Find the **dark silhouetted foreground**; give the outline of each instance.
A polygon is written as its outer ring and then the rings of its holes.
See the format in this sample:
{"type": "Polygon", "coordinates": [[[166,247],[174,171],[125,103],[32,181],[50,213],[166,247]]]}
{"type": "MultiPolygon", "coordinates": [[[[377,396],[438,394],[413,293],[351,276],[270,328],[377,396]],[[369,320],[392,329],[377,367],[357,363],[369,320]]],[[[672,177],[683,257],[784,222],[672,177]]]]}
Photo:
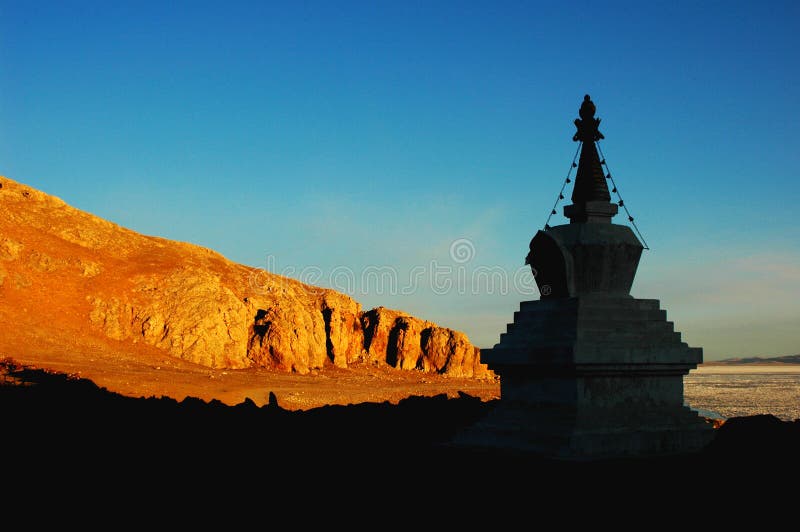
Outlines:
{"type": "Polygon", "coordinates": [[[732,468],[764,473],[773,465],[797,467],[800,438],[800,422],[787,423],[770,416],[731,419],[720,429],[714,442],[701,454],[658,459],[586,463],[547,462],[529,455],[458,448],[448,444],[454,435],[486,414],[494,405],[465,395],[458,399],[411,397],[394,406],[388,403],[325,407],[306,411],[286,411],[274,403],[260,408],[248,401],[233,407],[214,401],[130,398],[111,393],[86,380],[21,367],[7,361],[0,365],[0,409],[3,431],[1,448],[6,479],[34,478],[36,470],[58,475],[88,475],[118,482],[143,480],[172,483],[245,478],[254,475],[273,486],[323,478],[365,482],[364,491],[400,482],[445,483],[459,490],[473,484],[489,491],[500,489],[509,478],[527,474],[538,483],[581,478],[589,482],[631,479],[637,481],[670,478],[685,482],[688,474],[701,483],[713,482],[732,468]]]}

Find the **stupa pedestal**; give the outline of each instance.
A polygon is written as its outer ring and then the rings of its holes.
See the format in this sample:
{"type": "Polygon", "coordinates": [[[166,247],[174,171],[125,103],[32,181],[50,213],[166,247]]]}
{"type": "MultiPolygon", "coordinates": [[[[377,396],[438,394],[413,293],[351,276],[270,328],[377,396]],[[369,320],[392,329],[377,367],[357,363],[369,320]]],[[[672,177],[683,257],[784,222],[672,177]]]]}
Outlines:
{"type": "Polygon", "coordinates": [[[671,454],[698,451],[712,439],[712,428],[683,402],[683,376],[702,362],[702,349],[688,347],[660,307],[658,300],[633,298],[630,293],[643,246],[629,227],[610,223],[618,208],[611,200],[594,142],[603,136],[598,131],[599,119],[594,119],[594,106],[587,95],[576,123],[578,131],[574,139],[583,142],[571,205],[564,208],[569,224],[545,228],[533,237],[526,262],[532,266],[542,299],[524,302],[494,348],[481,350],[481,359],[501,377],[501,399],[490,415],[457,437],[456,444],[530,451],[550,457],[576,459],[671,454]]]}
{"type": "Polygon", "coordinates": [[[523,302],[500,342],[493,349],[481,351],[482,360],[501,377],[501,400],[491,414],[459,438],[460,443],[530,451],[558,458],[592,458],[655,455],[697,451],[707,443],[711,434],[710,426],[683,404],[683,377],[702,360],[702,350],[684,344],[656,300],[609,296],[583,296],[523,302]]]}

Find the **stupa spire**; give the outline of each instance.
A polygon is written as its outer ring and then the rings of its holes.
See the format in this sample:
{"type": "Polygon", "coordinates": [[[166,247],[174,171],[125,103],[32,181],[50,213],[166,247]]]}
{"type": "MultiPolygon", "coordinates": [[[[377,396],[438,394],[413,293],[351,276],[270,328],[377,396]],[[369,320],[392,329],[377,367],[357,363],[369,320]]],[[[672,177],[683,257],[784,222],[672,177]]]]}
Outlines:
{"type": "Polygon", "coordinates": [[[571,198],[573,203],[564,207],[564,215],[570,219],[571,223],[610,223],[610,219],[617,213],[617,205],[610,202],[610,195],[605,176],[595,143],[595,141],[605,138],[599,130],[600,119],[595,117],[596,108],[589,95],[585,95],[584,99],[579,111],[580,118],[574,121],[577,131],[573,137],[573,141],[582,143],[575,183],[571,198]]]}

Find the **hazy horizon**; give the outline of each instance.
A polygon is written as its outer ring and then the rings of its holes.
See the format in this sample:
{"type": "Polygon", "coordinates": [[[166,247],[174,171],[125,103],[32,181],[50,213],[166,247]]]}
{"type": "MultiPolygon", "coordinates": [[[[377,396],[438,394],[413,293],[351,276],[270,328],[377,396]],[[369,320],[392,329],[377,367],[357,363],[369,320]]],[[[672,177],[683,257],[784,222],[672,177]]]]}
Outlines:
{"type": "MultiPolygon", "coordinates": [[[[188,3],[169,8],[157,2],[0,3],[0,67],[6,74],[0,93],[0,174],[60,197],[70,204],[137,231],[211,247],[235,261],[344,290],[368,308],[383,304],[467,333],[479,348],[494,345],[522,300],[537,298],[523,264],[530,238],[545,222],[575,153],[573,121],[585,93],[592,94],[606,139],[600,143],[623,197],[652,250],[643,252],[633,296],[658,299],[689,345],[703,347],[706,360],[800,353],[800,232],[794,216],[800,188],[793,173],[800,155],[792,146],[800,41],[800,7],[793,2],[647,5],[628,3],[558,5],[508,2],[468,2],[413,5],[390,3],[188,3]]],[[[560,213],[572,191],[569,187],[550,225],[567,222],[560,213]]]]}

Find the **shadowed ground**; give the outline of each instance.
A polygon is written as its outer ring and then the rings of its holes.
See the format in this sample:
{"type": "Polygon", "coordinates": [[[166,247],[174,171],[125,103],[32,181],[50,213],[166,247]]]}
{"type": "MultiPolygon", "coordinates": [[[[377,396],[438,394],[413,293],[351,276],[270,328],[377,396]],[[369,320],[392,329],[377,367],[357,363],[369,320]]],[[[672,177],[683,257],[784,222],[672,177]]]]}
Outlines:
{"type": "Polygon", "coordinates": [[[595,479],[613,474],[608,481],[652,482],[655,478],[685,481],[687,474],[701,482],[716,482],[735,466],[737,473],[766,474],[776,466],[797,468],[800,439],[800,422],[783,422],[769,415],[730,419],[717,433],[716,439],[704,452],[693,456],[583,463],[549,462],[527,455],[456,448],[447,443],[459,431],[475,422],[496,404],[465,395],[452,400],[443,395],[432,397],[411,397],[393,405],[387,402],[317,408],[305,411],[286,411],[274,402],[259,408],[250,400],[234,406],[188,398],[180,402],[166,398],[135,399],[108,392],[88,380],[23,367],[7,361],[3,365],[0,405],[3,421],[2,456],[6,457],[6,479],[13,470],[61,472],[77,468],[84,474],[111,475],[110,481],[180,472],[180,483],[199,476],[203,482],[221,476],[229,479],[252,475],[275,482],[297,483],[300,478],[328,478],[335,474],[383,484],[411,478],[452,482],[463,481],[476,486],[498,488],[511,476],[525,475],[539,482],[562,482],[569,479],[595,479]]]}

